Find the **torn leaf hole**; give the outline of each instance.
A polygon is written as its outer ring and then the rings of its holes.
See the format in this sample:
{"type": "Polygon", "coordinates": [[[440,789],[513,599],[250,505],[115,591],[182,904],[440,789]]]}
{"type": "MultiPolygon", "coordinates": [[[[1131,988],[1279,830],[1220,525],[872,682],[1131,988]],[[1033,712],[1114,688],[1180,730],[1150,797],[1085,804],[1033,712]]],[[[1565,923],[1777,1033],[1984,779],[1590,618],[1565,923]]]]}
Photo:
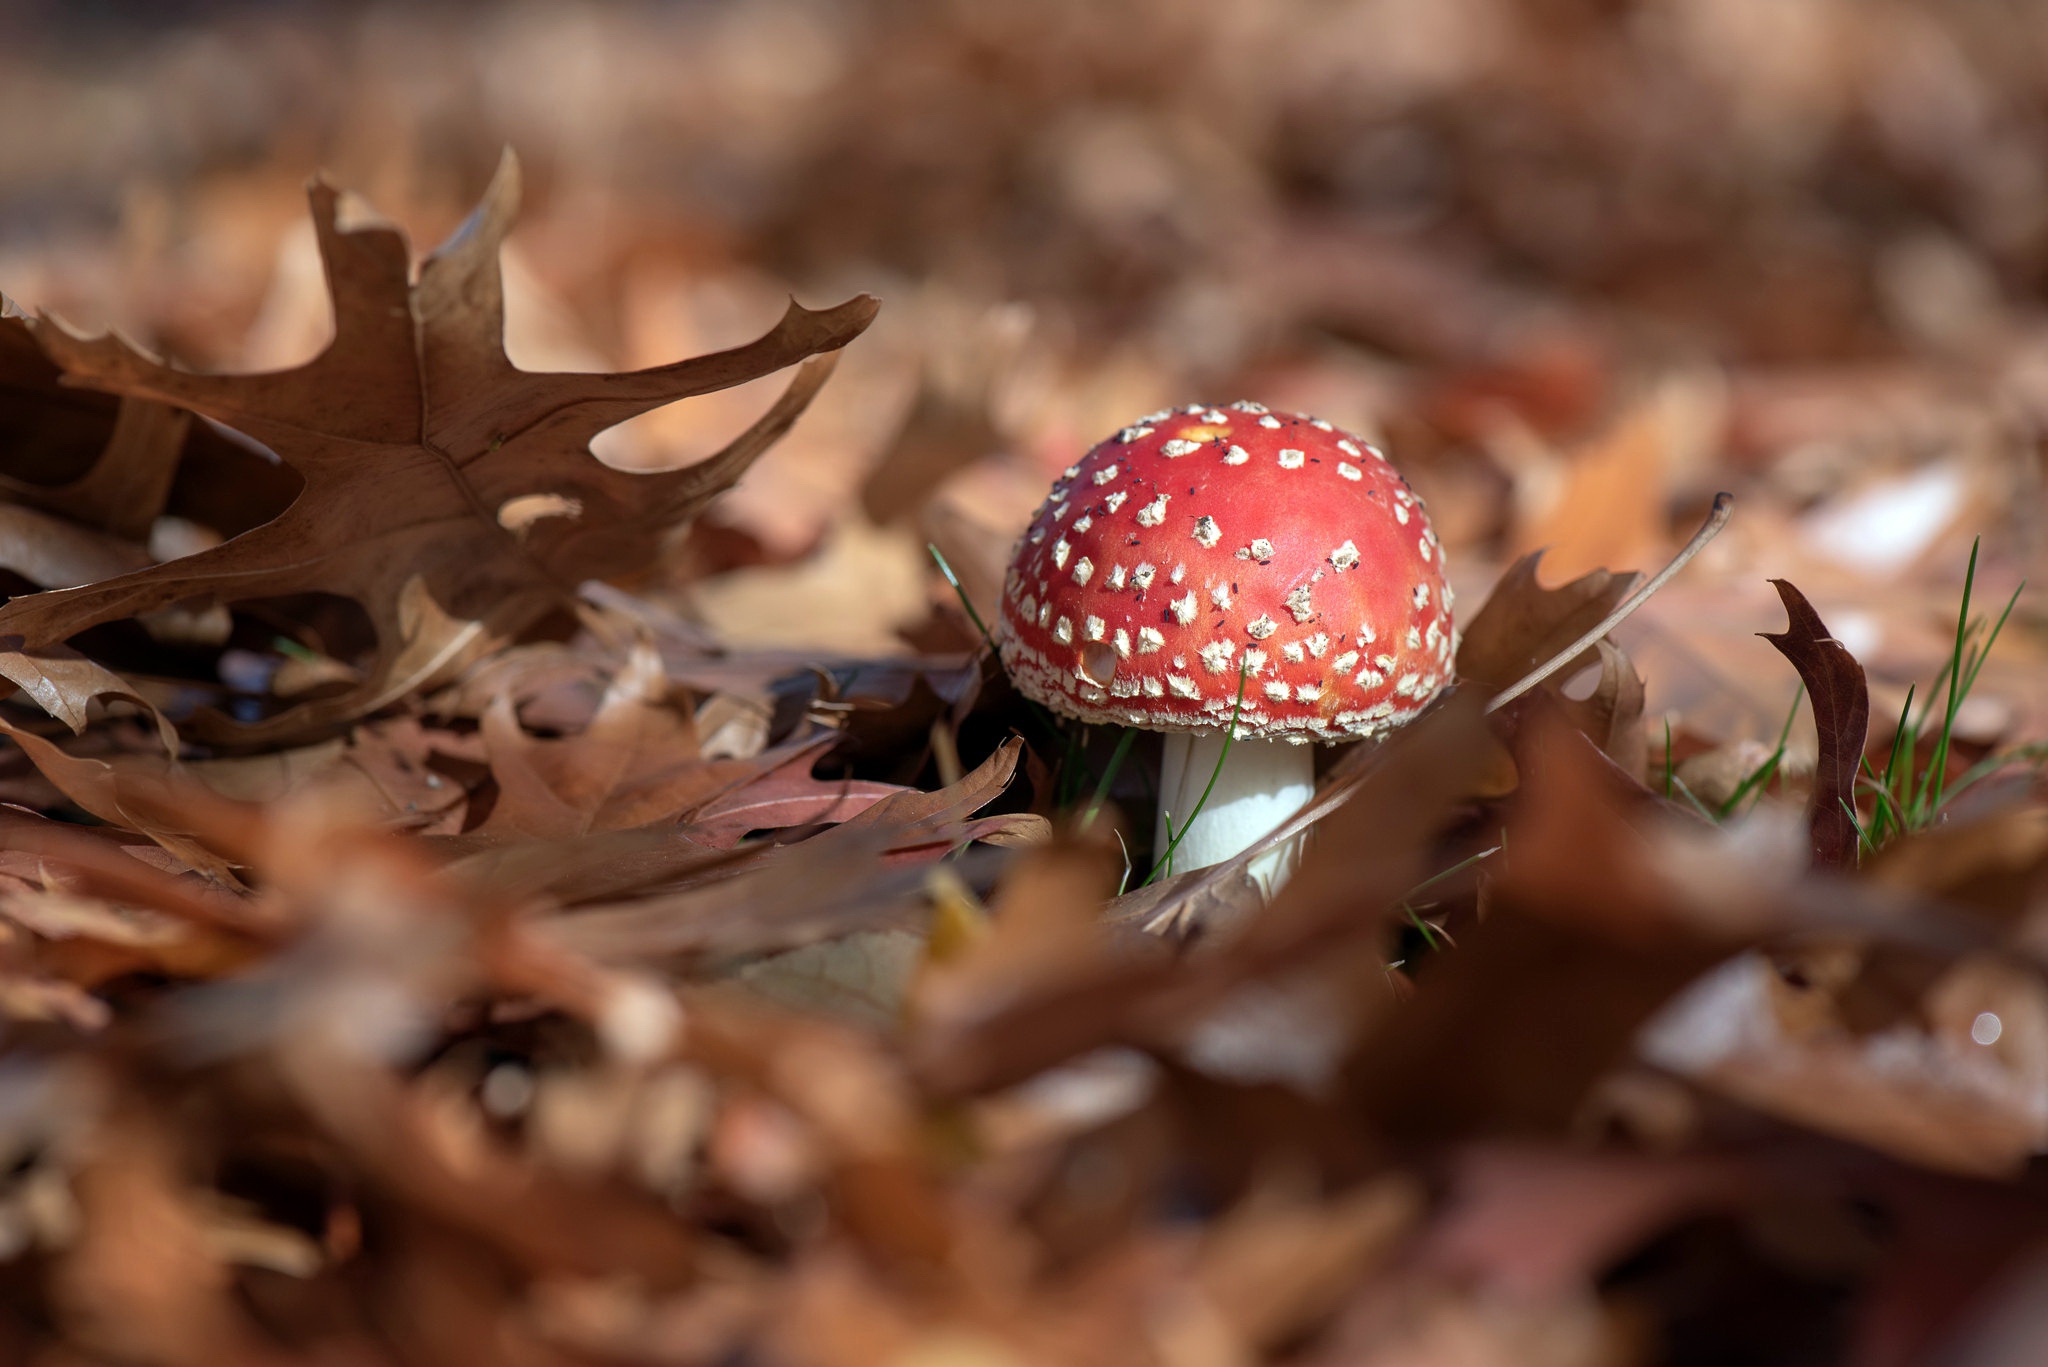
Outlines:
{"type": "Polygon", "coordinates": [[[514,497],[501,505],[497,513],[497,519],[501,526],[517,535],[522,535],[537,522],[550,517],[580,517],[583,508],[580,500],[555,493],[537,493],[514,497]]]}

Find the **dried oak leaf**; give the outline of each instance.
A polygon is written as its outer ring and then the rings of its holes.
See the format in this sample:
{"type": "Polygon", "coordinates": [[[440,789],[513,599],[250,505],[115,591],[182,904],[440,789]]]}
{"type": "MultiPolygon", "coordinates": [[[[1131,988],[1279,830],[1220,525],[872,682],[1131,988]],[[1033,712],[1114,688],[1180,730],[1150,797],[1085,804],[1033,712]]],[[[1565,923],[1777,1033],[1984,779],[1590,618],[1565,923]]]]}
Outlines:
{"type": "Polygon", "coordinates": [[[606,375],[518,371],[503,351],[504,306],[498,254],[519,194],[518,164],[508,153],[479,208],[453,238],[421,263],[415,284],[406,239],[390,225],[345,223],[338,192],[317,180],[309,194],[335,316],[335,338],[322,354],[296,370],[216,377],[172,369],[114,337],[81,338],[43,320],[36,337],[76,383],[181,406],[264,441],[305,480],[301,493],[280,515],[210,550],[84,587],[20,597],[0,609],[0,633],[20,633],[32,648],[58,642],[90,626],[196,598],[228,600],[318,591],[357,599],[377,629],[378,647],[358,686],[244,727],[202,716],[192,729],[259,744],[319,731],[378,708],[570,602],[579,582],[624,573],[647,563],[665,536],[734,482],[791,425],[828,377],[834,353],[866,328],[878,305],[865,295],[818,313],[793,304],[773,330],[740,347],[647,370],[606,375]],[[742,383],[803,363],[774,407],[715,456],[679,471],[636,475],[602,465],[586,445],[600,431],[663,404],[742,383]]]}
{"type": "Polygon", "coordinates": [[[640,827],[674,815],[718,790],[720,778],[702,758],[691,713],[669,706],[669,683],[652,646],[636,644],[610,681],[591,720],[579,734],[552,740],[538,739],[522,728],[513,691],[501,691],[483,713],[481,732],[499,792],[481,831],[492,837],[556,838],[640,827]]]}
{"type": "Polygon", "coordinates": [[[106,695],[125,700],[151,712],[170,754],[178,752],[174,730],[121,677],[65,646],[52,646],[37,652],[23,651],[20,637],[0,636],[0,676],[15,685],[50,716],[63,722],[79,735],[85,731],[93,702],[106,695]]]}
{"type": "Polygon", "coordinates": [[[1642,724],[1646,695],[1645,682],[1625,651],[1605,638],[1595,644],[1601,672],[1592,693],[1583,699],[1560,694],[1559,700],[1566,716],[1622,770],[1640,781],[1647,771],[1648,739],[1642,724]]]}
{"type": "MultiPolygon", "coordinates": [[[[1641,582],[1641,574],[1595,570],[1554,588],[1543,587],[1537,576],[1542,551],[1525,555],[1504,571],[1486,602],[1462,630],[1456,661],[1459,678],[1485,686],[1490,692],[1505,689],[1600,621],[1641,582]]],[[[1556,676],[1560,683],[1598,658],[1590,647],[1556,676]]]]}
{"type": "Polygon", "coordinates": [[[0,500],[58,515],[78,525],[139,543],[167,502],[190,424],[190,413],[134,396],[117,400],[62,389],[58,370],[36,345],[31,324],[4,294],[0,294],[0,449],[5,451],[5,468],[0,470],[0,500]]]}
{"type": "Polygon", "coordinates": [[[1772,580],[1788,612],[1789,628],[1783,633],[1759,633],[1794,665],[1806,687],[1818,734],[1818,749],[1809,808],[1809,822],[1814,864],[1819,867],[1853,866],[1857,858],[1859,837],[1854,813],[1855,784],[1868,732],[1869,700],[1864,669],[1844,645],[1832,636],[1805,596],[1787,580],[1772,580]]]}

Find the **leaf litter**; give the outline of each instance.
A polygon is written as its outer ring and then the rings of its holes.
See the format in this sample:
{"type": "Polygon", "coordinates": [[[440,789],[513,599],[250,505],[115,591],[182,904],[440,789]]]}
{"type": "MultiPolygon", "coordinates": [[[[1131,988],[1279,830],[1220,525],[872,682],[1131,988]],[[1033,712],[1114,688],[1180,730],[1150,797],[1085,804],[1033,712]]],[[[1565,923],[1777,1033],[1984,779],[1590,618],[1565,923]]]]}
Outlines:
{"type": "MultiPolygon", "coordinates": [[[[541,192],[512,252],[521,169],[481,127],[414,136],[411,175],[359,175],[409,223],[454,233],[418,263],[399,230],[321,179],[305,255],[197,269],[148,225],[175,209],[226,242],[282,218],[287,151],[137,200],[119,272],[0,250],[9,290],[51,311],[0,316],[0,671],[16,688],[0,715],[0,1358],[29,1362],[1302,1363],[2032,1362],[2048,1351],[2035,1307],[2048,1235],[2048,797],[2040,581],[2038,320],[1989,285],[2039,264],[1973,214],[1996,156],[1925,174],[1929,127],[2035,86],[2003,17],[1817,5],[1809,22],[1856,26],[1861,75],[1816,58],[1833,40],[1695,15],[1659,39],[1696,71],[1769,70],[1779,85],[1671,82],[1588,15],[1510,22],[1506,5],[1461,6],[1432,25],[1231,0],[1233,47],[1146,0],[1120,21],[1175,44],[1183,82],[1120,114],[1074,93],[1142,75],[1107,61],[1094,6],[1007,13],[853,7],[833,25],[746,7],[686,43],[624,6],[578,38],[664,93],[639,115],[529,148],[541,192]],[[1322,755],[1300,872],[1269,899],[1236,862],[1147,882],[1156,742],[1060,725],[1016,696],[982,646],[1005,549],[1051,474],[1134,413],[1223,391],[1323,413],[1385,441],[1431,505],[1463,603],[1456,690],[1386,742],[1322,755]],[[744,223],[593,169],[657,136],[710,181],[764,189],[744,223]],[[1665,166],[1632,214],[1539,197],[1499,141],[1501,108],[1547,145],[1558,188],[1592,193],[1630,166],[1665,166]],[[1726,489],[1741,505],[1728,530],[1612,635],[1582,645],[1726,489]],[[1943,229],[1844,220],[1817,187],[1854,165],[1943,229]],[[1953,95],[1880,111],[1838,146],[1806,126],[1907,71],[1953,95]],[[1729,234],[1702,146],[1762,186],[1729,234]],[[850,302],[772,321],[771,274],[850,302]],[[1242,88],[1244,44],[1305,75],[1299,90],[1242,88]],[[1664,119],[1586,119],[1590,88],[1631,91],[1664,119]],[[882,99],[876,57],[915,58],[930,86],[882,99]],[[332,339],[298,364],[277,339],[318,335],[319,264],[332,339]],[[113,317],[151,345],[86,335],[55,316],[113,317]],[[1395,115],[1330,98],[1362,79],[1395,115]]],[[[532,12],[452,33],[426,15],[363,36],[493,55],[559,32],[532,12]]],[[[584,87],[559,63],[551,91],[617,114],[630,80],[584,87]]],[[[171,101],[183,76],[146,62],[115,69],[171,101]]]]}

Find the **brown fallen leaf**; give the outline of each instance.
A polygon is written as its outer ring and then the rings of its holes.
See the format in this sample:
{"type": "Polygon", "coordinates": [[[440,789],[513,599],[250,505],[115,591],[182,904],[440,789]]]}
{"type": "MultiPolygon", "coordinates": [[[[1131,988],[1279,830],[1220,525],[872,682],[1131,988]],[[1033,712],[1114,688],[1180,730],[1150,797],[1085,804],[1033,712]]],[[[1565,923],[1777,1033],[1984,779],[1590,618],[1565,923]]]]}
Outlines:
{"type": "Polygon", "coordinates": [[[677,815],[732,782],[732,775],[699,759],[699,743],[691,714],[669,704],[669,685],[655,650],[643,644],[635,646],[609,683],[589,724],[573,736],[540,741],[522,729],[512,693],[500,693],[482,715],[482,733],[498,788],[497,799],[480,831],[485,835],[556,838],[643,826],[677,815]]]}
{"type": "Polygon", "coordinates": [[[208,1241],[199,1196],[181,1171],[176,1139],[160,1118],[129,1105],[126,1114],[109,1115],[94,1136],[74,1185],[83,1237],[58,1261],[52,1295],[71,1332],[99,1354],[174,1367],[220,1364],[224,1367],[282,1367],[283,1358],[265,1347],[258,1329],[235,1299],[229,1268],[208,1241]]]}
{"type": "Polygon", "coordinates": [[[1805,684],[1818,735],[1818,749],[1808,810],[1814,865],[1829,868],[1851,867],[1857,862],[1859,837],[1854,809],[1855,785],[1868,731],[1869,697],[1863,667],[1840,641],[1834,638],[1803,594],[1787,580],[1773,580],[1791,620],[1785,633],[1759,633],[1791,661],[1805,684]]]}
{"type": "MultiPolygon", "coordinates": [[[[929,915],[924,906],[925,875],[916,867],[967,843],[1024,844],[1044,838],[1044,822],[1027,815],[972,816],[1001,793],[1014,772],[1021,743],[1012,739],[961,781],[935,793],[896,790],[812,837],[782,847],[756,843],[719,858],[716,847],[739,838],[732,825],[703,827],[687,821],[679,828],[679,852],[692,852],[703,878],[684,887],[611,905],[593,905],[543,922],[548,940],[599,962],[734,960],[746,956],[780,952],[857,932],[922,926],[929,915]]],[[[804,778],[818,789],[797,803],[820,803],[841,786],[804,778]]],[[[734,816],[751,824],[764,814],[734,816]]]]}
{"type": "MultiPolygon", "coordinates": [[[[2032,806],[1999,810],[1973,821],[1945,823],[1917,831],[1886,846],[1864,865],[1863,874],[1874,882],[1908,892],[1937,897],[1950,905],[1968,908],[1997,925],[2019,917],[2025,926],[2033,888],[2048,891],[2048,807],[2032,806]]],[[[2038,945],[2041,926],[2024,929],[2027,938],[2038,945]]]]}
{"type": "Polygon", "coordinates": [[[59,516],[78,526],[138,544],[166,505],[191,423],[191,414],[148,398],[84,396],[62,389],[59,371],[36,344],[30,324],[10,300],[0,294],[0,428],[7,430],[7,472],[0,476],[0,499],[59,516]],[[79,455],[90,457],[81,471],[79,455]]]}
{"type": "Polygon", "coordinates": [[[1672,479],[1714,438],[1720,421],[1718,384],[1670,377],[1617,414],[1610,425],[1594,437],[1560,452],[1534,433],[1512,428],[1495,434],[1491,445],[1515,479],[1516,525],[1508,536],[1513,550],[1552,547],[1552,571],[1571,573],[1605,565],[1655,563],[1663,549],[1664,511],[1672,479]]]}
{"type": "MultiPolygon", "coordinates": [[[[1661,1015],[1645,1039],[1645,1057],[1745,1105],[1822,1134],[1833,1134],[1923,1168],[1995,1179],[2013,1178],[2048,1142],[2048,1107],[2043,1107],[2039,1048],[2025,1050],[2035,1057],[2010,1060],[1970,1043],[1967,1020],[1947,1038],[1908,1023],[1863,1037],[1842,1029],[1801,1031],[1772,1006],[1773,968],[1759,956],[1748,955],[1724,964],[1685,992],[1661,1015]]],[[[1996,1006],[2038,1041],[2042,1016],[2039,984],[2030,980],[2009,991],[2017,1012],[1988,995],[1950,992],[1970,1007],[1996,1006]]],[[[1968,979],[1950,975],[1966,989],[1968,979]]]]}
{"type": "Polygon", "coordinates": [[[126,833],[113,826],[92,828],[51,820],[14,808],[0,806],[0,870],[38,886],[57,883],[70,890],[120,904],[144,908],[201,927],[226,931],[235,935],[263,935],[265,929],[250,903],[225,887],[181,874],[186,865],[142,836],[126,833]]]}
{"type": "Polygon", "coordinates": [[[1517,764],[1524,776],[1504,842],[1510,854],[1493,886],[1486,923],[1418,977],[1415,1000],[1372,1021],[1356,1046],[1348,1081],[1353,1103],[1381,1132],[1418,1145],[1478,1135],[1553,1135],[1565,1132],[1602,1071],[1627,1059],[1637,1029],[1669,998],[1743,942],[1749,928],[1713,923],[1686,906],[1630,817],[1647,800],[1540,694],[1517,732],[1517,764]]]}
{"type": "Polygon", "coordinates": [[[146,548],[37,509],[0,504],[0,567],[44,589],[68,588],[135,571],[153,563],[146,548]]]}
{"type": "Polygon", "coordinates": [[[822,780],[811,776],[808,763],[785,764],[728,796],[715,800],[693,816],[687,826],[691,837],[713,848],[729,848],[752,832],[847,821],[894,794],[913,791],[902,786],[865,780],[822,780]]]}
{"type": "Polygon", "coordinates": [[[94,625],[201,597],[223,601],[315,591],[354,597],[368,611],[379,641],[360,685],[243,727],[202,715],[198,731],[266,744],[331,727],[445,675],[452,666],[571,601],[578,582],[635,569],[650,560],[663,538],[729,485],[794,422],[831,372],[830,354],[862,332],[878,306],[865,295],[818,313],[793,304],[778,325],[749,345],[626,375],[522,372],[506,359],[499,254],[520,191],[518,165],[508,152],[480,207],[457,235],[422,263],[414,284],[407,241],[389,225],[349,223],[336,189],[316,181],[310,198],[336,319],[334,343],[304,367],[258,375],[202,375],[174,369],[113,337],[86,339],[43,321],[35,336],[76,382],[185,407],[265,441],[306,480],[300,496],[276,518],[209,550],[89,586],[21,597],[0,608],[0,629],[45,647],[94,625]],[[587,444],[598,432],[660,405],[744,382],[804,362],[780,400],[721,452],[686,469],[651,475],[615,471],[590,456],[587,444]]]}
{"type": "Polygon", "coordinates": [[[878,831],[886,835],[885,857],[897,861],[933,858],[958,845],[973,841],[1012,846],[1038,844],[1049,836],[1049,823],[1042,817],[1024,812],[969,819],[1003,793],[1014,777],[1023,749],[1022,738],[1012,735],[972,772],[932,793],[910,789],[886,797],[842,823],[840,829],[863,838],[878,831]]]}
{"type": "MultiPolygon", "coordinates": [[[[20,636],[0,637],[0,675],[12,682],[49,715],[65,723],[75,733],[83,734],[92,702],[103,696],[117,696],[145,706],[126,680],[67,647],[58,644],[32,651],[23,649],[20,636]]],[[[166,742],[172,753],[177,752],[173,733],[165,732],[166,742]]],[[[158,716],[159,728],[168,725],[158,716]]]]}
{"type": "Polygon", "coordinates": [[[239,886],[230,863],[197,837],[186,806],[200,791],[181,776],[174,742],[167,755],[121,755],[104,758],[72,756],[50,741],[0,719],[0,731],[22,749],[36,768],[74,803],[97,818],[144,834],[189,868],[209,875],[230,887],[239,886]]]}
{"type": "Polygon", "coordinates": [[[1311,1196],[1270,1181],[1210,1230],[1195,1273],[1196,1284],[1246,1356],[1293,1340],[1339,1305],[1358,1283],[1383,1263],[1415,1222],[1424,1204],[1419,1185],[1404,1177],[1388,1177],[1340,1194],[1311,1196]]]}
{"type": "Polygon", "coordinates": [[[103,983],[126,973],[149,972],[173,979],[201,980],[244,970],[258,957],[261,942],[184,919],[138,907],[117,907],[75,891],[0,878],[0,924],[24,931],[24,966],[74,992],[97,990],[103,983]]]}
{"type": "MultiPolygon", "coordinates": [[[[1462,627],[1456,663],[1459,676],[1495,691],[1505,689],[1598,622],[1637,587],[1642,575],[1595,570],[1556,588],[1544,588],[1536,578],[1542,551],[1523,557],[1504,571],[1482,608],[1462,627]]],[[[1591,647],[1553,677],[1562,682],[1595,658],[1591,647]]]]}
{"type": "Polygon", "coordinates": [[[1645,776],[1649,744],[1642,725],[1645,696],[1645,682],[1625,651],[1608,639],[1596,643],[1600,673],[1592,693],[1583,700],[1566,695],[1561,699],[1564,713],[1622,770],[1640,781],[1645,776]]]}
{"type": "Polygon", "coordinates": [[[612,903],[598,902],[537,922],[537,933],[575,953],[607,965],[675,965],[688,972],[701,962],[723,962],[782,951],[868,929],[913,927],[921,923],[922,872],[905,868],[877,878],[873,866],[885,838],[879,834],[843,838],[838,830],[786,847],[754,846],[723,854],[724,864],[706,864],[700,846],[698,876],[680,888],[612,903]]]}

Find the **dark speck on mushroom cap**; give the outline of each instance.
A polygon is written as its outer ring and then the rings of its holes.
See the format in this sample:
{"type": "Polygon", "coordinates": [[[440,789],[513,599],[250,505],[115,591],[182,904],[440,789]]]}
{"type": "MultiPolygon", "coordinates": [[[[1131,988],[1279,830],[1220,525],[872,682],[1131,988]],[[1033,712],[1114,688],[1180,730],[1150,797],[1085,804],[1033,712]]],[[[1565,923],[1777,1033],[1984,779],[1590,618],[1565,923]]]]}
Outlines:
{"type": "Polygon", "coordinates": [[[1239,734],[1329,742],[1377,732],[1413,719],[1451,676],[1452,598],[1443,576],[1441,550],[1420,501],[1375,447],[1325,422],[1242,402],[1223,406],[1194,405],[1141,418],[1092,450],[1057,482],[1013,552],[995,636],[1005,667],[1021,691],[1069,717],[1172,731],[1212,731],[1226,725],[1244,672],[1239,734]]]}

